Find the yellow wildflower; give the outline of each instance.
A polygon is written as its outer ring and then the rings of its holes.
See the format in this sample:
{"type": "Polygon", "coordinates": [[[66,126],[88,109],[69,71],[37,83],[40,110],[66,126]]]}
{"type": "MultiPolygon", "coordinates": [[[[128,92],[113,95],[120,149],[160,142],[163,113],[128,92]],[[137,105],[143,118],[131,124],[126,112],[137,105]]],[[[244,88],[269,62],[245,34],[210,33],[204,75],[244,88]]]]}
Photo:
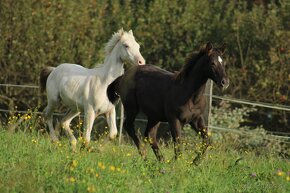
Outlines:
{"type": "Polygon", "coordinates": [[[78,163],[78,161],[77,160],[73,160],[71,163],[71,167],[73,167],[73,168],[77,167],[78,163]]]}
{"type": "Polygon", "coordinates": [[[88,152],[90,153],[94,151],[94,147],[89,147],[88,152]]]}
{"type": "Polygon", "coordinates": [[[81,143],[82,142],[84,141],[83,137],[80,136],[78,139],[81,143]]]}
{"type": "Polygon", "coordinates": [[[92,168],[87,168],[87,173],[94,173],[94,169],[92,168]]]}
{"type": "Polygon", "coordinates": [[[277,173],[278,176],[283,176],[284,174],[285,173],[281,170],[278,170],[277,173]]]}
{"type": "Polygon", "coordinates": [[[95,185],[90,185],[87,187],[87,191],[90,192],[95,192],[96,190],[94,186],[95,185]]]}
{"type": "Polygon", "coordinates": [[[74,183],[76,180],[74,177],[69,177],[69,182],[74,183]]]}
{"type": "Polygon", "coordinates": [[[113,171],[117,170],[116,169],[115,166],[110,166],[110,170],[113,171]]]}
{"type": "Polygon", "coordinates": [[[101,167],[103,165],[102,162],[98,162],[98,167],[101,167]]]}
{"type": "Polygon", "coordinates": [[[102,162],[98,162],[98,167],[104,170],[106,168],[104,164],[102,162]]]}

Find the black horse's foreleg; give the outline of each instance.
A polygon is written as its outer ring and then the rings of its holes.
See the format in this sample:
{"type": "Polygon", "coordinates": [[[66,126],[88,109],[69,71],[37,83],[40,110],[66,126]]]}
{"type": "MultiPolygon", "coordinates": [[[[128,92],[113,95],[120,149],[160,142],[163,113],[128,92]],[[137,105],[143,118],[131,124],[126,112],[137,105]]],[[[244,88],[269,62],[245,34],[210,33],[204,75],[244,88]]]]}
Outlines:
{"type": "Polygon", "coordinates": [[[148,121],[145,133],[145,141],[150,143],[152,149],[155,155],[158,160],[159,161],[163,162],[164,160],[164,158],[159,149],[156,137],[157,133],[157,130],[160,124],[161,123],[157,121],[153,121],[149,119],[148,120],[148,121]]]}
{"type": "Polygon", "coordinates": [[[200,150],[199,150],[197,155],[195,159],[194,157],[193,163],[197,165],[201,158],[204,154],[211,142],[210,138],[208,134],[208,128],[205,126],[204,121],[202,117],[201,116],[198,120],[190,122],[189,124],[191,125],[192,129],[193,129],[201,136],[202,140],[202,144],[200,150]]]}
{"type": "Polygon", "coordinates": [[[128,134],[132,139],[137,147],[140,154],[144,159],[146,153],[145,152],[144,148],[143,148],[141,143],[135,132],[134,123],[134,119],[135,121],[136,115],[138,113],[132,113],[134,114],[130,113],[131,114],[127,113],[126,114],[126,118],[124,122],[124,127],[128,134]]]}
{"type": "Polygon", "coordinates": [[[173,137],[174,146],[175,158],[176,159],[181,156],[181,130],[182,126],[181,122],[177,119],[173,119],[172,121],[169,121],[170,128],[172,137],[173,137]]]}

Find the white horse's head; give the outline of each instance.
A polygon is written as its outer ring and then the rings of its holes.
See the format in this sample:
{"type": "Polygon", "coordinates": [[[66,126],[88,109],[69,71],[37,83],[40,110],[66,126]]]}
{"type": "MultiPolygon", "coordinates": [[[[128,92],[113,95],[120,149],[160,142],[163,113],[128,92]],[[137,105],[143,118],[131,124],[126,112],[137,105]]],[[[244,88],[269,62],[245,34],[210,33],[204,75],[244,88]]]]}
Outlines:
{"type": "Polygon", "coordinates": [[[120,60],[124,63],[126,63],[132,65],[143,65],[145,64],[145,60],[141,54],[139,50],[140,49],[140,45],[136,42],[135,38],[134,38],[132,30],[131,30],[127,32],[122,29],[121,28],[118,32],[114,33],[112,37],[108,43],[107,42],[106,50],[106,54],[108,55],[114,51],[116,50],[116,54],[119,55],[120,60]]]}

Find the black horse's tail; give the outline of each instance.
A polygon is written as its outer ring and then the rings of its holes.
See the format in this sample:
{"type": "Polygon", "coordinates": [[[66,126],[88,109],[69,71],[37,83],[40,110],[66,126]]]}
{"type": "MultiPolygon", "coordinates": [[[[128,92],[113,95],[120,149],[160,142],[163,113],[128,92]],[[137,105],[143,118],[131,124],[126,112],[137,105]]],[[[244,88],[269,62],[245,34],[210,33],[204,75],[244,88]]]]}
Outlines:
{"type": "Polygon", "coordinates": [[[107,91],[107,95],[109,99],[112,104],[116,104],[117,103],[119,98],[120,98],[119,91],[119,83],[123,76],[120,76],[117,78],[108,86],[107,91]]]}
{"type": "Polygon", "coordinates": [[[44,91],[46,88],[46,83],[47,79],[50,74],[55,68],[53,67],[47,67],[43,69],[40,73],[40,86],[41,92],[45,92],[44,91]]]}

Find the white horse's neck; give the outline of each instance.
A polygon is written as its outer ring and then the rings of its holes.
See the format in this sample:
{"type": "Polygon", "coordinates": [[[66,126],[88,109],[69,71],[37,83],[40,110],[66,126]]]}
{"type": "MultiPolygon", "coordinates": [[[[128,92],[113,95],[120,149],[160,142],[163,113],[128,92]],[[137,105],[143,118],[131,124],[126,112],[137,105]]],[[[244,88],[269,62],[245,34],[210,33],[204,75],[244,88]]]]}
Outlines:
{"type": "Polygon", "coordinates": [[[103,69],[104,77],[104,81],[108,83],[109,84],[118,77],[122,75],[124,72],[124,65],[117,51],[118,50],[114,48],[110,54],[106,56],[104,63],[103,69]]]}

